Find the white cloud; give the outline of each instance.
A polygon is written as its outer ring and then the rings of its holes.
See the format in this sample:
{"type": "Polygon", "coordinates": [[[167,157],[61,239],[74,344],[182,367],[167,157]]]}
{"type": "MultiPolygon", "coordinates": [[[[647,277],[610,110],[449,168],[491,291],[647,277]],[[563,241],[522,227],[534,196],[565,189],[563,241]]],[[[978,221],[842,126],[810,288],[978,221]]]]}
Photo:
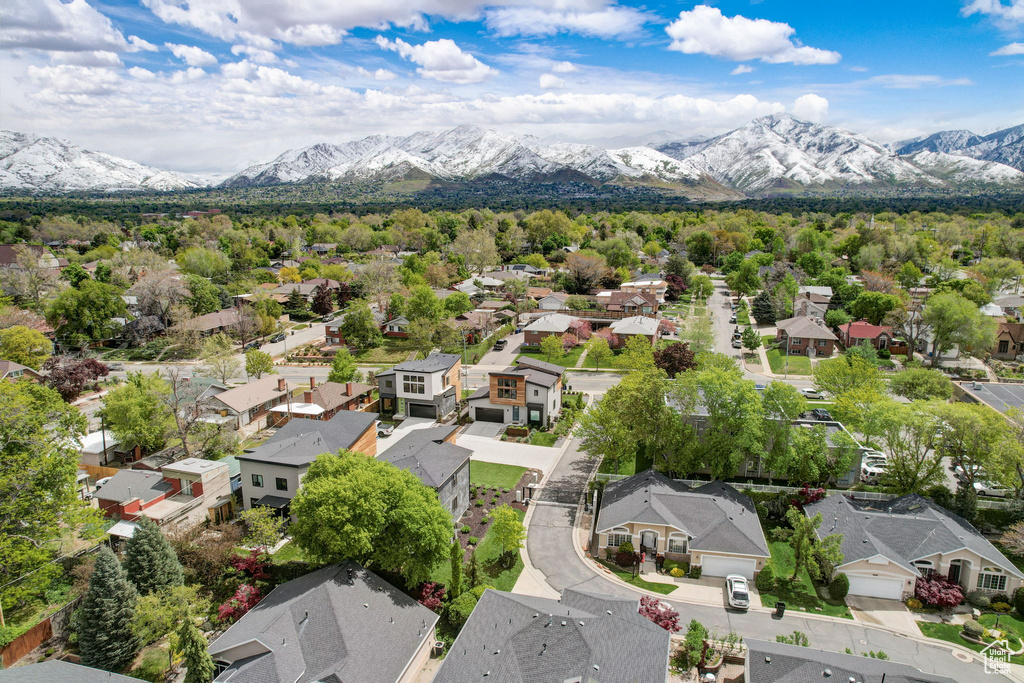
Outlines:
{"type": "Polygon", "coordinates": [[[533,7],[510,7],[491,10],[486,13],[485,24],[500,36],[548,36],[560,33],[573,33],[604,38],[610,38],[636,35],[651,16],[633,8],[612,6],[595,11],[556,11],[533,7]]]}
{"type": "Polygon", "coordinates": [[[960,11],[965,16],[979,14],[991,17],[996,23],[1006,27],[1011,27],[1017,24],[1024,23],[1024,0],[1009,0],[1008,4],[1000,0],[973,0],[960,11]]]}
{"type": "Polygon", "coordinates": [[[246,58],[253,62],[266,64],[278,62],[279,57],[273,52],[263,48],[250,45],[244,45],[238,44],[231,47],[232,54],[237,55],[246,55],[246,58]]]}
{"type": "Polygon", "coordinates": [[[968,78],[946,78],[936,75],[887,74],[871,77],[861,83],[869,85],[877,85],[889,89],[917,89],[927,87],[971,86],[975,83],[968,78]]]}
{"type": "Polygon", "coordinates": [[[1024,42],[1015,42],[1004,46],[990,53],[990,56],[1009,56],[1024,55],[1024,42]]]}
{"type": "Polygon", "coordinates": [[[212,54],[198,47],[178,44],[165,43],[165,46],[179,59],[183,60],[188,66],[194,67],[215,66],[218,62],[217,58],[212,54]]]}
{"type": "Polygon", "coordinates": [[[398,75],[388,69],[380,68],[372,71],[360,66],[353,69],[354,73],[363,78],[368,78],[379,81],[384,81],[396,79],[398,75]]]}
{"type": "Polygon", "coordinates": [[[822,122],[826,117],[828,112],[829,102],[826,98],[810,93],[801,96],[796,99],[791,110],[794,116],[798,118],[818,123],[822,122]]]}
{"type": "Polygon", "coordinates": [[[740,64],[735,67],[730,73],[732,75],[740,75],[753,72],[755,68],[745,64],[740,64]]]}
{"type": "Polygon", "coordinates": [[[390,41],[379,35],[376,39],[376,44],[383,49],[396,52],[403,58],[419,65],[417,72],[423,77],[441,81],[460,84],[475,83],[489,79],[497,74],[497,70],[484,64],[471,54],[462,51],[454,41],[447,39],[426,42],[420,45],[412,45],[400,39],[390,41]]]}
{"type": "Polygon", "coordinates": [[[4,2],[2,16],[3,29],[0,35],[0,46],[7,48],[28,48],[69,52],[76,51],[90,52],[94,51],[123,52],[130,48],[122,33],[115,28],[109,19],[83,0],[71,0],[65,3],[60,0],[15,0],[10,2],[4,2]]]}
{"type": "Polygon", "coordinates": [[[681,12],[679,18],[666,28],[666,32],[673,39],[668,49],[690,54],[705,54],[737,61],[757,59],[767,63],[820,64],[834,64],[841,60],[841,55],[837,52],[804,46],[793,42],[791,37],[796,31],[788,24],[761,19],[751,19],[741,16],[725,17],[718,8],[698,4],[693,10],[681,12]]]}
{"type": "Polygon", "coordinates": [[[129,46],[127,52],[138,52],[142,51],[153,52],[157,52],[159,47],[135,35],[132,35],[128,37],[129,46]]]}
{"type": "Polygon", "coordinates": [[[555,73],[570,73],[580,71],[572,62],[566,61],[556,62],[551,68],[551,71],[555,73]]]}
{"type": "Polygon", "coordinates": [[[867,67],[861,66],[852,66],[848,67],[850,71],[859,72],[866,72],[869,70],[867,67]]]}
{"type": "Polygon", "coordinates": [[[98,50],[89,52],[81,51],[76,52],[70,51],[51,51],[48,53],[52,63],[59,64],[71,64],[83,66],[106,66],[111,67],[122,66],[122,62],[120,58],[115,52],[98,50]]]}
{"type": "Polygon", "coordinates": [[[117,72],[110,68],[70,65],[55,65],[53,66],[39,67],[29,66],[27,72],[28,77],[43,90],[66,95],[101,95],[114,93],[121,80],[117,72]]]}
{"type": "Polygon", "coordinates": [[[539,86],[543,89],[559,89],[564,88],[566,84],[564,80],[553,74],[546,74],[541,75],[539,79],[539,86]]]}
{"type": "Polygon", "coordinates": [[[141,81],[150,82],[155,81],[157,77],[155,73],[146,69],[139,67],[132,67],[128,69],[128,73],[131,77],[141,81]]]}

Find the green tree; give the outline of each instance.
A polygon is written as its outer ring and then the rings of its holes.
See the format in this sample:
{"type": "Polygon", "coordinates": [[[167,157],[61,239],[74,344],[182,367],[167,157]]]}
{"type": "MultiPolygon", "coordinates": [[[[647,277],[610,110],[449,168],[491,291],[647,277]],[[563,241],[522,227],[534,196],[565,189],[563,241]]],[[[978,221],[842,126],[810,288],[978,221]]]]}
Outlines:
{"type": "Polygon", "coordinates": [[[0,359],[18,363],[38,371],[52,352],[52,344],[41,332],[21,325],[17,325],[0,330],[0,359]]]}
{"type": "Polygon", "coordinates": [[[456,292],[449,295],[444,299],[443,304],[444,311],[447,316],[452,317],[458,316],[474,309],[474,306],[468,295],[462,292],[456,292]]]}
{"type": "Polygon", "coordinates": [[[866,291],[860,293],[848,307],[849,312],[854,318],[867,320],[871,325],[878,325],[886,315],[900,306],[902,302],[898,296],[875,291],[866,291]]]}
{"type": "Polygon", "coordinates": [[[730,290],[744,296],[754,295],[761,288],[761,280],[758,274],[758,265],[753,261],[748,259],[742,262],[739,268],[730,273],[726,277],[726,283],[730,290]]]}
{"type": "Polygon", "coordinates": [[[178,647],[183,656],[184,664],[186,668],[184,683],[209,683],[215,675],[215,667],[212,659],[208,651],[207,641],[196,627],[192,619],[186,619],[182,624],[178,633],[178,647]]]}
{"type": "Polygon", "coordinates": [[[869,388],[880,394],[884,393],[885,385],[880,372],[876,365],[858,356],[849,354],[837,359],[829,360],[819,362],[814,372],[814,383],[819,390],[827,393],[834,397],[855,388],[869,388]]]}
{"type": "Polygon", "coordinates": [[[121,291],[115,286],[95,281],[86,281],[78,288],[69,288],[60,293],[48,307],[46,313],[46,321],[55,329],[58,340],[73,344],[83,344],[88,341],[106,339],[112,336],[119,327],[114,318],[124,318],[127,313],[125,303],[121,297],[121,291]]]}
{"type": "Polygon", "coordinates": [[[598,336],[593,336],[586,342],[587,356],[593,359],[598,369],[600,369],[601,365],[604,360],[612,355],[612,351],[609,346],[608,342],[605,338],[598,336]]]}
{"type": "Polygon", "coordinates": [[[947,400],[952,397],[954,389],[953,383],[945,374],[938,370],[922,368],[909,368],[892,376],[889,385],[890,390],[893,394],[913,400],[919,400],[938,399],[947,400]]]}
{"type": "Polygon", "coordinates": [[[69,282],[72,287],[78,287],[81,282],[90,279],[90,275],[80,263],[71,263],[61,271],[60,278],[69,282]]]}
{"type": "Polygon", "coordinates": [[[303,320],[308,319],[309,315],[309,304],[305,296],[300,292],[298,288],[294,288],[288,296],[283,308],[291,317],[303,320]]]}
{"type": "Polygon", "coordinates": [[[251,349],[245,353],[245,372],[249,376],[259,379],[265,374],[275,374],[275,370],[273,360],[269,353],[264,352],[257,349],[251,349]]]}
{"type": "Polygon", "coordinates": [[[561,357],[563,354],[562,340],[560,335],[554,334],[550,334],[541,340],[540,347],[540,351],[548,362],[553,362],[556,357],[561,357]]]}
{"type": "Polygon", "coordinates": [[[683,279],[684,284],[689,287],[690,285],[690,279],[694,271],[694,264],[684,257],[678,254],[671,254],[668,258],[665,267],[665,274],[678,276],[683,279]]]}
{"type": "Polygon", "coordinates": [[[655,367],[653,348],[650,341],[644,335],[633,335],[628,337],[624,346],[616,361],[616,365],[621,368],[631,370],[649,370],[655,367]]]}
{"type": "Polygon", "coordinates": [[[340,326],[340,332],[347,343],[359,349],[371,348],[381,345],[382,335],[367,304],[351,305],[348,313],[344,318],[340,326]]]}
{"type": "Polygon", "coordinates": [[[347,347],[342,347],[335,353],[327,381],[338,383],[347,383],[355,380],[359,374],[355,361],[347,347]]]}
{"type": "Polygon", "coordinates": [[[1019,462],[1019,446],[1015,441],[1009,424],[1003,416],[986,405],[960,402],[945,403],[936,402],[931,411],[939,426],[934,444],[935,450],[944,457],[960,464],[963,470],[963,481],[973,492],[973,484],[982,476],[1010,486],[1014,485],[1017,476],[1016,467],[1005,467],[1009,463],[1019,462]]]}
{"type": "Polygon", "coordinates": [[[794,571],[789,580],[794,581],[798,579],[801,568],[805,568],[813,579],[819,581],[823,578],[819,558],[830,560],[835,564],[841,564],[842,556],[840,552],[837,562],[835,552],[843,535],[831,535],[819,542],[816,531],[822,521],[822,513],[809,517],[795,507],[789,507],[786,513],[786,519],[794,531],[788,540],[794,554],[794,571]]]}
{"type": "Polygon", "coordinates": [[[240,513],[239,518],[245,526],[245,535],[242,542],[248,547],[264,550],[274,547],[281,538],[283,523],[281,518],[274,509],[267,506],[258,505],[240,513]]]}
{"type": "Polygon", "coordinates": [[[228,336],[222,333],[218,333],[207,338],[202,345],[201,358],[204,362],[200,369],[204,374],[219,379],[222,383],[226,383],[241,370],[242,365],[236,357],[233,342],[228,336]]]}
{"type": "Polygon", "coordinates": [[[124,568],[129,579],[134,585],[139,594],[144,596],[167,587],[183,584],[183,570],[172,547],[158,525],[147,517],[143,516],[137,521],[138,527],[133,536],[126,542],[125,551],[124,568]]]}
{"type": "Polygon", "coordinates": [[[502,562],[506,568],[511,567],[515,562],[515,552],[522,547],[526,537],[526,529],[521,520],[519,514],[516,510],[506,504],[491,510],[492,521],[488,534],[493,536],[501,550],[502,562]]]}
{"type": "Polygon", "coordinates": [[[699,313],[689,320],[687,327],[681,336],[687,340],[695,353],[709,352],[713,350],[715,339],[713,325],[711,319],[707,316],[699,313]]]}
{"type": "Polygon", "coordinates": [[[897,280],[904,289],[908,290],[919,286],[923,277],[922,271],[911,261],[907,261],[901,267],[896,276],[897,280]]]}
{"type": "Polygon", "coordinates": [[[182,270],[187,273],[200,276],[216,282],[224,282],[231,269],[231,262],[228,256],[221,251],[202,247],[191,247],[178,255],[177,260],[182,270]]]}
{"type": "Polygon", "coordinates": [[[839,432],[829,437],[825,425],[815,425],[808,428],[804,427],[791,429],[788,447],[783,451],[785,456],[772,459],[772,471],[782,473],[793,484],[805,483],[820,486],[826,486],[849,472],[856,456],[859,452],[859,446],[846,432],[839,432]]]}
{"type": "Polygon", "coordinates": [[[932,367],[936,366],[941,355],[956,346],[965,351],[990,349],[994,342],[997,325],[993,319],[982,314],[974,303],[955,293],[933,294],[928,300],[922,315],[923,321],[931,327],[933,339],[932,350],[932,367]]]}
{"type": "Polygon", "coordinates": [[[463,590],[463,560],[464,552],[462,547],[457,539],[452,541],[450,549],[450,571],[451,577],[448,586],[447,596],[453,601],[459,597],[463,590]]]}
{"type": "Polygon", "coordinates": [[[410,320],[421,319],[436,321],[440,319],[444,306],[431,289],[424,285],[419,285],[412,288],[406,302],[406,315],[410,320]]]}
{"type": "Polygon", "coordinates": [[[481,585],[481,577],[479,563],[476,556],[476,546],[470,552],[470,556],[466,566],[466,581],[462,591],[464,592],[481,585]]]}
{"type": "Polygon", "coordinates": [[[387,462],[343,450],[336,454],[322,454],[311,464],[291,508],[297,519],[291,530],[295,543],[314,561],[327,563],[354,560],[369,568],[396,572],[405,578],[407,586],[412,587],[428,579],[432,571],[448,558],[452,529],[451,515],[442,505],[433,490],[421,483],[416,476],[387,462]]]}
{"type": "Polygon", "coordinates": [[[112,551],[104,546],[97,555],[94,569],[79,612],[76,619],[76,628],[82,665],[118,673],[130,664],[138,652],[140,645],[133,626],[138,595],[112,551]]]}
{"type": "Polygon", "coordinates": [[[752,326],[747,326],[741,334],[741,340],[744,347],[745,348],[752,353],[762,346],[762,338],[752,326]]]}
{"type": "Polygon", "coordinates": [[[944,481],[945,476],[941,454],[932,449],[936,431],[936,420],[932,413],[933,407],[923,402],[903,404],[888,399],[877,402],[868,412],[865,419],[865,432],[876,438],[888,455],[885,473],[882,478],[882,483],[892,487],[897,494],[918,493],[944,481]]]}
{"type": "Polygon", "coordinates": [[[190,293],[189,297],[185,300],[185,304],[197,315],[202,315],[218,311],[221,307],[221,301],[218,287],[205,278],[197,275],[187,275],[186,280],[186,285],[190,293]]]}
{"type": "Polygon", "coordinates": [[[692,277],[690,281],[690,291],[695,302],[707,299],[714,291],[713,283],[710,277],[704,274],[699,274],[692,277]]]}
{"type": "Polygon", "coordinates": [[[174,428],[174,420],[167,406],[167,397],[171,392],[168,383],[156,373],[147,375],[140,373],[129,373],[125,384],[112,389],[104,396],[101,412],[107,426],[122,444],[129,447],[139,446],[150,453],[164,447],[168,433],[174,428]]]}
{"type": "Polygon", "coordinates": [[[759,325],[774,325],[777,319],[770,293],[765,289],[753,299],[750,312],[759,325]]]}
{"type": "Polygon", "coordinates": [[[839,309],[832,309],[825,312],[825,324],[832,328],[838,328],[849,323],[851,319],[849,314],[845,310],[839,309]]]}

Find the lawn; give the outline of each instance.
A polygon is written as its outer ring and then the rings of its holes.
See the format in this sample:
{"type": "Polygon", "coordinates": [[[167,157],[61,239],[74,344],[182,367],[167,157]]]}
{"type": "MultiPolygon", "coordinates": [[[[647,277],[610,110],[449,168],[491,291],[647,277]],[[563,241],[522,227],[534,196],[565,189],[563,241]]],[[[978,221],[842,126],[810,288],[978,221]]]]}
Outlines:
{"type": "MultiPolygon", "coordinates": [[[[984,646],[969,642],[960,637],[961,626],[952,624],[939,624],[920,621],[916,623],[924,636],[959,645],[978,652],[982,651],[984,646]]],[[[998,629],[1014,636],[1019,640],[1024,639],[1024,621],[1018,615],[1011,613],[1009,614],[999,615],[999,625],[998,629]]],[[[980,618],[980,623],[988,629],[995,629],[996,614],[983,614],[980,618]]],[[[1010,657],[1011,662],[1017,664],[1024,664],[1024,655],[1010,657]]],[[[1019,643],[1015,643],[1010,637],[1010,645],[1016,649],[1019,648],[1019,643]]]]}
{"type": "Polygon", "coordinates": [[[396,347],[383,346],[375,348],[360,350],[352,354],[358,364],[396,364],[405,361],[412,350],[411,348],[402,348],[396,347]]]}
{"type": "MultiPolygon", "coordinates": [[[[810,359],[804,356],[794,355],[789,355],[788,373],[798,375],[808,375],[812,374],[810,359]]],[[[787,372],[786,365],[786,356],[777,349],[770,349],[766,353],[772,372],[777,374],[787,372]]]]}
{"type": "Polygon", "coordinates": [[[599,368],[594,358],[589,355],[584,359],[583,367],[585,368],[606,370],[616,368],[615,360],[618,355],[613,353],[601,359],[599,368]]]}
{"type": "Polygon", "coordinates": [[[609,569],[620,579],[625,582],[638,588],[666,595],[674,591],[678,586],[674,584],[670,584],[649,582],[643,579],[638,575],[634,578],[632,571],[619,566],[612,562],[601,560],[597,560],[604,566],[609,569]]]}
{"type": "MultiPolygon", "coordinates": [[[[480,571],[482,584],[492,586],[499,591],[511,591],[515,584],[524,566],[520,553],[515,553],[515,563],[509,568],[505,568],[499,563],[501,549],[488,532],[480,541],[476,550],[476,557],[480,571]]],[[[451,567],[449,562],[443,562],[431,575],[431,580],[448,585],[451,578],[451,567]]],[[[525,511],[517,510],[520,520],[525,516],[525,511]]]]}
{"type": "Polygon", "coordinates": [[[835,601],[822,599],[817,594],[806,569],[802,569],[794,582],[789,579],[793,572],[794,560],[793,550],[787,542],[769,542],[771,557],[770,563],[777,578],[775,590],[768,592],[761,592],[760,596],[763,607],[774,607],[777,601],[785,602],[788,610],[811,612],[836,617],[852,618],[844,600],[835,601]]]}
{"type": "Polygon", "coordinates": [[[471,460],[470,465],[470,476],[471,484],[484,486],[488,488],[511,489],[516,486],[526,471],[526,468],[517,466],[500,464],[471,460]]]}
{"type": "Polygon", "coordinates": [[[552,447],[557,440],[558,437],[552,432],[542,432],[538,430],[531,431],[530,442],[532,445],[552,447]]]}
{"type": "Polygon", "coordinates": [[[644,454],[639,454],[630,460],[620,463],[619,471],[615,472],[613,466],[608,462],[602,460],[598,472],[606,474],[618,474],[630,476],[638,472],[642,472],[652,467],[652,461],[648,455],[644,454]]]}
{"type": "Polygon", "coordinates": [[[739,308],[736,312],[737,320],[737,324],[745,326],[749,326],[750,324],[749,311],[745,308],[739,308]]]}
{"type": "Polygon", "coordinates": [[[585,346],[581,345],[572,349],[568,352],[554,357],[549,360],[546,356],[538,351],[525,351],[518,356],[517,359],[525,357],[532,358],[553,363],[568,368],[575,367],[577,362],[584,351],[585,346]]]}
{"type": "Polygon", "coordinates": [[[279,549],[277,552],[272,555],[272,559],[275,564],[284,564],[293,561],[307,561],[303,552],[292,540],[279,549]]]}

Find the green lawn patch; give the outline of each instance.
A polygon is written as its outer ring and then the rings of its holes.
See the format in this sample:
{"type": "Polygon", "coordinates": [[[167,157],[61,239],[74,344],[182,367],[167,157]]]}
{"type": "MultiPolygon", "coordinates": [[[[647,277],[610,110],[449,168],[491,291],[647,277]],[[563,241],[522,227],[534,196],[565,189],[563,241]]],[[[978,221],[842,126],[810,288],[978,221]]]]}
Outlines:
{"type": "MultiPolygon", "coordinates": [[[[808,375],[812,374],[811,365],[810,361],[806,356],[794,355],[788,356],[788,373],[798,375],[808,375]]],[[[766,353],[772,372],[777,374],[787,372],[786,356],[777,349],[769,349],[766,353]]]]}
{"type": "Polygon", "coordinates": [[[678,587],[674,584],[656,583],[643,580],[640,575],[633,577],[632,571],[619,566],[611,562],[602,560],[597,560],[603,565],[610,570],[623,581],[638,588],[666,595],[673,592],[678,587]]]}
{"type": "MultiPolygon", "coordinates": [[[[481,582],[502,591],[511,591],[515,584],[523,568],[523,562],[519,553],[515,552],[515,563],[509,568],[503,567],[500,562],[501,549],[493,539],[490,533],[484,535],[477,547],[476,554],[477,561],[481,571],[481,582]]],[[[451,578],[450,563],[446,561],[432,572],[430,580],[447,585],[451,578]]],[[[517,510],[520,520],[525,516],[525,511],[517,510]]]]}
{"type": "Polygon", "coordinates": [[[737,317],[737,322],[739,325],[750,326],[750,321],[749,314],[747,310],[743,308],[739,308],[736,313],[737,317]]]}
{"type": "Polygon", "coordinates": [[[471,484],[491,488],[506,488],[511,489],[516,486],[526,471],[526,468],[517,466],[484,462],[471,459],[470,466],[470,476],[471,484]]]}
{"type": "Polygon", "coordinates": [[[852,618],[844,600],[835,601],[822,599],[817,594],[806,569],[802,569],[794,582],[789,579],[793,572],[794,562],[793,550],[787,542],[769,542],[771,557],[770,563],[777,578],[775,589],[760,594],[762,605],[766,607],[773,607],[777,601],[785,602],[788,610],[803,611],[837,617],[852,618]]]}
{"type": "Polygon", "coordinates": [[[598,470],[599,473],[610,474],[617,474],[630,476],[638,472],[642,472],[652,467],[652,459],[645,453],[641,453],[633,458],[620,463],[619,471],[615,471],[614,467],[610,461],[602,460],[598,470]]]}
{"type": "Polygon", "coordinates": [[[143,650],[136,666],[130,673],[134,677],[153,683],[158,683],[162,682],[169,665],[168,649],[166,645],[154,645],[143,650]]]}
{"type": "Polygon", "coordinates": [[[352,353],[357,363],[364,364],[380,363],[381,364],[396,364],[405,361],[412,349],[389,346],[382,346],[376,348],[360,350],[352,353]]]}
{"type": "Polygon", "coordinates": [[[294,541],[290,541],[280,548],[277,552],[272,555],[272,559],[275,564],[284,564],[293,561],[306,561],[306,558],[302,550],[296,545],[294,541]]]}
{"type": "Polygon", "coordinates": [[[550,360],[538,350],[531,350],[523,349],[523,353],[517,356],[517,360],[523,357],[538,359],[568,368],[574,367],[582,354],[585,346],[581,345],[572,349],[568,352],[554,357],[550,360]]]}
{"type": "MultiPolygon", "coordinates": [[[[917,622],[918,626],[924,636],[959,645],[980,653],[985,646],[972,643],[960,637],[961,626],[952,624],[940,624],[928,622],[917,622]]],[[[999,615],[999,623],[998,630],[1006,632],[1009,636],[1010,646],[1017,649],[1021,640],[1024,639],[1024,620],[1015,614],[999,615]]],[[[995,629],[996,614],[983,614],[980,618],[980,623],[988,629],[995,629]]],[[[1011,656],[1010,661],[1016,664],[1024,664],[1024,655],[1011,656]]]]}
{"type": "Polygon", "coordinates": [[[530,442],[533,445],[551,447],[556,442],[558,437],[552,432],[542,432],[537,430],[531,431],[530,442]]]}

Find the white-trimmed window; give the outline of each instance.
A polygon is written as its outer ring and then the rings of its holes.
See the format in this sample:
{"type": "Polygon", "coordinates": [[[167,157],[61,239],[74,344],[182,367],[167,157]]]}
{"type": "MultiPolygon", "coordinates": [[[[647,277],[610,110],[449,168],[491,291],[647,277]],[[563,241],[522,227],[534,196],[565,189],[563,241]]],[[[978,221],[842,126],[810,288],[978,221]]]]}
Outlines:
{"type": "Polygon", "coordinates": [[[918,560],[911,563],[913,564],[922,576],[928,576],[935,573],[934,562],[927,560],[918,560]]]}
{"type": "Polygon", "coordinates": [[[425,379],[423,376],[411,375],[403,375],[403,391],[407,394],[425,394],[425,379]]]}
{"type": "Polygon", "coordinates": [[[984,567],[978,576],[977,589],[1004,591],[1006,588],[1006,576],[1001,569],[993,567],[984,567]]]}
{"type": "Polygon", "coordinates": [[[607,545],[610,547],[618,547],[627,542],[631,542],[632,536],[627,528],[618,528],[608,532],[608,541],[607,545]]]}
{"type": "Polygon", "coordinates": [[[668,539],[667,552],[685,554],[687,551],[687,541],[686,537],[679,534],[671,534],[668,539]]]}

